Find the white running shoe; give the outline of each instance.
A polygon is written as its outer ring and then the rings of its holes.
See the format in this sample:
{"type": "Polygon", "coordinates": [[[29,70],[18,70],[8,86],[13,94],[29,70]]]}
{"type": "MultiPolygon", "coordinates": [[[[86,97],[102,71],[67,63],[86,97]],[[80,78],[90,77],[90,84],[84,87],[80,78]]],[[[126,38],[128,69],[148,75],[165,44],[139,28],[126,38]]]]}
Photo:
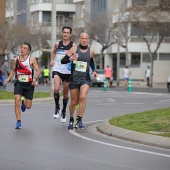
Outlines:
{"type": "Polygon", "coordinates": [[[53,118],[57,119],[58,118],[59,118],[61,112],[60,108],[56,108],[54,115],[53,113],[53,118]]]}
{"type": "Polygon", "coordinates": [[[66,121],[66,113],[65,112],[61,112],[61,116],[60,119],[62,123],[65,123],[66,121]]]}

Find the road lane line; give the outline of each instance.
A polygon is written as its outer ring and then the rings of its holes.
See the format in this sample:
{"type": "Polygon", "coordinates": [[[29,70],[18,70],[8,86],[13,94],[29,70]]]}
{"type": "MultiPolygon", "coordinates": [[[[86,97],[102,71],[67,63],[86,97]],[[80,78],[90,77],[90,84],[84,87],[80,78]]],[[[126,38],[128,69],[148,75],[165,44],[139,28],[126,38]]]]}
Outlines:
{"type": "Polygon", "coordinates": [[[144,150],[136,149],[128,147],[125,147],[117,145],[104,142],[103,142],[96,140],[83,136],[78,133],[75,132],[75,130],[72,130],[68,132],[70,132],[70,133],[80,138],[93,142],[108,146],[119,148],[129,150],[143,153],[150,154],[158,156],[166,157],[170,158],[170,155],[158,153],[144,150]]]}
{"type": "Polygon", "coordinates": [[[170,102],[170,99],[165,99],[167,100],[161,100],[157,102],[170,102]]]}
{"type": "MultiPolygon", "coordinates": [[[[166,157],[170,158],[170,155],[158,153],[144,150],[132,148],[130,147],[126,147],[117,145],[104,142],[103,142],[96,140],[83,136],[80,134],[76,132],[74,131],[76,130],[70,130],[69,132],[75,136],[76,136],[83,139],[97,143],[108,146],[110,146],[123,149],[134,151],[143,153],[150,154],[158,156],[166,157]]],[[[86,124],[93,123],[102,122],[100,121],[105,121],[106,119],[104,120],[98,120],[94,121],[84,122],[86,124]]]]}
{"type": "Polygon", "coordinates": [[[144,103],[126,103],[125,104],[131,105],[135,105],[146,104],[144,103]]]}
{"type": "Polygon", "coordinates": [[[117,101],[111,98],[108,98],[109,101],[113,102],[117,102],[117,101]]]}

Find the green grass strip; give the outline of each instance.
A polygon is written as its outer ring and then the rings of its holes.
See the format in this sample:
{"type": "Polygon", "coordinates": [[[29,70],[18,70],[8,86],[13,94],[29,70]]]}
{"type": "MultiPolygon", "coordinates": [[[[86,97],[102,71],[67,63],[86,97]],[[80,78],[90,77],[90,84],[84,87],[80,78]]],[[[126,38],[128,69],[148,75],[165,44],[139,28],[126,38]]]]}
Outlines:
{"type": "MultiPolygon", "coordinates": [[[[7,100],[14,99],[14,92],[9,92],[2,90],[0,90],[0,100],[7,100]]],[[[50,97],[50,92],[34,92],[34,98],[41,98],[50,97]]]]}
{"type": "Polygon", "coordinates": [[[112,118],[110,121],[109,119],[109,123],[118,127],[145,133],[149,133],[162,136],[169,137],[170,137],[170,108],[165,108],[167,109],[159,109],[150,111],[135,113],[131,114],[127,114],[123,116],[112,118]]]}

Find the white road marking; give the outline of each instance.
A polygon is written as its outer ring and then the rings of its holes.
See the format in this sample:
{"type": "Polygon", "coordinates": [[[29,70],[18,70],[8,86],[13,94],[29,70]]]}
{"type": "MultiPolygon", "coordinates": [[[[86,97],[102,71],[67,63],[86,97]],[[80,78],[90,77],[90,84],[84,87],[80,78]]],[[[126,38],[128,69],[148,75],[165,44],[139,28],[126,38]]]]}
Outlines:
{"type": "Polygon", "coordinates": [[[162,100],[158,102],[170,102],[170,99],[165,99],[167,100],[162,100]]]}
{"type": "Polygon", "coordinates": [[[98,103],[95,105],[99,106],[103,106],[112,105],[116,104],[117,105],[116,103],[98,103]]]}
{"type": "MultiPolygon", "coordinates": [[[[138,149],[127,147],[117,145],[104,142],[96,140],[83,136],[80,134],[75,132],[75,130],[70,130],[69,132],[75,136],[76,136],[83,139],[93,142],[108,146],[119,148],[133,151],[138,152],[149,154],[154,155],[165,157],[166,157],[170,158],[170,155],[158,153],[144,150],[138,149]]],[[[105,121],[103,120],[99,120],[95,121],[85,122],[86,123],[94,123],[102,121],[105,121]]]]}
{"type": "Polygon", "coordinates": [[[108,98],[108,100],[112,102],[116,102],[117,101],[111,98],[108,98]]]}
{"type": "Polygon", "coordinates": [[[125,104],[132,105],[136,105],[145,104],[143,103],[126,103],[125,104]]]}
{"type": "Polygon", "coordinates": [[[81,135],[77,133],[73,130],[68,132],[70,132],[70,133],[80,138],[90,141],[104,145],[110,146],[123,149],[129,150],[133,151],[140,152],[148,154],[156,155],[159,156],[166,157],[170,158],[170,155],[164,154],[153,152],[148,151],[144,150],[136,149],[128,147],[125,147],[117,145],[111,144],[104,142],[99,141],[92,139],[89,138],[81,135]]]}

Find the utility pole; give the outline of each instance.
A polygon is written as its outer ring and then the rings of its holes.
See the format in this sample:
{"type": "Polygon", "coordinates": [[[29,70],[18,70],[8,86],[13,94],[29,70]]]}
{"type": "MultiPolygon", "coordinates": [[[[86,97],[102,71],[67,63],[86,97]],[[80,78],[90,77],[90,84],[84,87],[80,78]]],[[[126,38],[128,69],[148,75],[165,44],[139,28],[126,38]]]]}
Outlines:
{"type": "MultiPolygon", "coordinates": [[[[51,53],[52,53],[54,45],[56,41],[56,0],[52,0],[51,7],[52,11],[51,12],[51,53]]],[[[53,80],[51,77],[50,86],[50,95],[53,96],[54,89],[54,85],[53,80]]],[[[52,74],[52,66],[51,68],[51,76],[52,74]]]]}
{"type": "MultiPolygon", "coordinates": [[[[9,8],[10,12],[9,23],[10,34],[11,34],[12,24],[12,12],[11,11],[12,9],[11,2],[12,4],[11,0],[9,2],[9,8]]],[[[8,67],[10,73],[11,71],[11,52],[12,54],[11,49],[8,55],[7,53],[8,57],[8,67]]]]}

